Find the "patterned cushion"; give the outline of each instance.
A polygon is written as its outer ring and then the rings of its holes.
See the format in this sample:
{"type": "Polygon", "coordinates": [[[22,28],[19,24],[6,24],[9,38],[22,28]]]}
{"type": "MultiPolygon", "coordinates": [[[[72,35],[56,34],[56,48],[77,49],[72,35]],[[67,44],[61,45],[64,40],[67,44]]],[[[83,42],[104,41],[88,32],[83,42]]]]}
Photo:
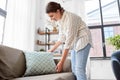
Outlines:
{"type": "Polygon", "coordinates": [[[54,61],[53,58],[53,54],[52,53],[42,52],[24,52],[25,54],[26,60],[26,64],[27,70],[26,68],[25,76],[29,76],[36,75],[44,74],[55,73],[56,72],[55,69],[56,66],[54,61]]]}

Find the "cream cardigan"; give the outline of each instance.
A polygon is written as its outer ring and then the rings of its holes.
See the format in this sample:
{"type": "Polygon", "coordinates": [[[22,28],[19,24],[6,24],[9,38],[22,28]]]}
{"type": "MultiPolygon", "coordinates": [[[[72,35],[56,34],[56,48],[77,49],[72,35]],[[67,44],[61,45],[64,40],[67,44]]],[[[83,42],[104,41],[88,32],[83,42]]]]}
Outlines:
{"type": "Polygon", "coordinates": [[[75,49],[73,50],[77,51],[84,48],[89,42],[92,46],[92,43],[91,34],[89,29],[79,16],[76,15],[72,13],[65,11],[64,11],[63,15],[61,19],[61,20],[58,21],[59,29],[59,37],[58,41],[63,42],[65,42],[64,49],[75,49]]]}

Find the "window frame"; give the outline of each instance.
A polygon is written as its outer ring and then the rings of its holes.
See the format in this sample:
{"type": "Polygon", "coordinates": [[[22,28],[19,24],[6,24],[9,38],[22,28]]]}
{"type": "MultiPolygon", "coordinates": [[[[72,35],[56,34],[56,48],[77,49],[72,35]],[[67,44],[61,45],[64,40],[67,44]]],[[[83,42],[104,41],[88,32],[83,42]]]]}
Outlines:
{"type": "MultiPolygon", "coordinates": [[[[103,44],[102,43],[103,48],[102,46],[103,53],[103,57],[89,57],[93,59],[98,59],[96,58],[101,59],[99,58],[104,59],[109,59],[107,58],[111,59],[109,58],[111,57],[107,56],[106,51],[105,39],[104,35],[105,36],[104,32],[104,28],[107,27],[111,27],[112,26],[113,27],[120,26],[120,23],[112,24],[104,24],[103,19],[103,12],[101,2],[101,0],[99,0],[100,16],[100,18],[101,24],[99,25],[94,25],[90,26],[92,25],[88,26],[90,29],[95,29],[97,28],[101,29],[102,42],[103,44]]],[[[120,1],[118,0],[116,0],[118,5],[117,4],[119,16],[120,19],[120,1]]]]}

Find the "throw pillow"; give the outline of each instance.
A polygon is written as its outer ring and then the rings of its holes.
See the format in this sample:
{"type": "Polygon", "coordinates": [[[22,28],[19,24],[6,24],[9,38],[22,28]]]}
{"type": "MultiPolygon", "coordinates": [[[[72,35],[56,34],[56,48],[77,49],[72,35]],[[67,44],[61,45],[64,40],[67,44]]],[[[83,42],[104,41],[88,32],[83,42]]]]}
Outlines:
{"type": "Polygon", "coordinates": [[[53,59],[53,54],[52,53],[44,52],[25,52],[24,51],[26,60],[26,64],[27,70],[26,68],[25,76],[30,76],[44,74],[55,73],[56,72],[55,67],[56,67],[55,63],[53,59]]]}

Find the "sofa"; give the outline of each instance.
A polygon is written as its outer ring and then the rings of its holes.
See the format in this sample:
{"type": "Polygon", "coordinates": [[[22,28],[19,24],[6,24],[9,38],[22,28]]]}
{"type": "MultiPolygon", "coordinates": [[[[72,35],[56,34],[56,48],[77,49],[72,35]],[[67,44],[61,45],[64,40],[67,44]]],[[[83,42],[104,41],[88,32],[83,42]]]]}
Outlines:
{"type": "Polygon", "coordinates": [[[112,54],[111,59],[112,67],[114,74],[116,78],[116,80],[120,80],[120,50],[116,51],[112,54]]]}
{"type": "MultiPolygon", "coordinates": [[[[67,59],[64,64],[63,69],[64,70],[60,73],[47,74],[43,75],[30,76],[26,76],[25,78],[24,74],[26,70],[26,61],[24,53],[22,50],[17,49],[2,45],[0,45],[0,80],[75,80],[75,78],[72,72],[71,71],[71,66],[70,59],[67,59]]],[[[54,59],[55,64],[57,64],[59,61],[59,59],[54,59]]]]}

